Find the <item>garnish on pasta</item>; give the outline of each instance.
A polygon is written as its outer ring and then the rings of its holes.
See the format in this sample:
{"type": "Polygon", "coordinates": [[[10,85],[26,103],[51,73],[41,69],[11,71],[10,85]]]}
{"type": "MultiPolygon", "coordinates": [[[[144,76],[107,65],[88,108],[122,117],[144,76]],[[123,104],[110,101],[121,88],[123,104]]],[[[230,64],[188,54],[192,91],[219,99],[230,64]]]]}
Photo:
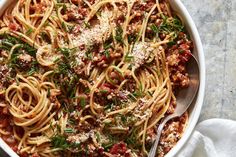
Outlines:
{"type": "MultiPolygon", "coordinates": [[[[29,156],[35,157],[52,156],[68,156],[141,157],[146,157],[156,136],[156,129],[162,118],[174,112],[176,104],[175,95],[180,88],[187,88],[189,84],[189,78],[185,66],[191,56],[193,45],[180,18],[171,9],[168,0],[19,0],[6,10],[0,21],[0,137],[18,154],[22,157],[29,156]]],[[[158,150],[158,157],[164,156],[180,139],[188,120],[188,112],[181,117],[174,119],[166,125],[162,133],[161,140],[158,150]]]]}

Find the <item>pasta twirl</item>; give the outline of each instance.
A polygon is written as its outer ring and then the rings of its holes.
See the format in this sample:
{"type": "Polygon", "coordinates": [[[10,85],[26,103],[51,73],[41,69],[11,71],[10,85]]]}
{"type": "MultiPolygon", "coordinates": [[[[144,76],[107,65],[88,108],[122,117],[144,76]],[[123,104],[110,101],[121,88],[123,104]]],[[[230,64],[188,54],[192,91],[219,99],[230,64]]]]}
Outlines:
{"type": "MultiPolygon", "coordinates": [[[[43,157],[48,156],[107,156],[146,157],[156,135],[156,129],[162,118],[174,112],[176,104],[175,96],[179,88],[187,88],[189,84],[189,78],[185,66],[191,56],[192,43],[180,18],[171,9],[167,0],[51,0],[20,0],[6,10],[0,21],[0,137],[17,153],[21,156],[43,157]]],[[[183,116],[168,123],[162,133],[160,146],[158,150],[158,157],[164,156],[180,139],[187,123],[188,115],[186,112],[183,116]]]]}

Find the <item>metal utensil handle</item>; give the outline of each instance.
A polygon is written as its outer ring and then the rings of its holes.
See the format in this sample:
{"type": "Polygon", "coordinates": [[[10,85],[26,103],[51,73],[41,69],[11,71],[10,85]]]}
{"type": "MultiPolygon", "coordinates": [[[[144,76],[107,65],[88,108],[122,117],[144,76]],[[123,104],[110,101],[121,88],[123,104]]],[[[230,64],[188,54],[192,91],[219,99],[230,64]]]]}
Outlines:
{"type": "Polygon", "coordinates": [[[162,131],[165,125],[169,120],[174,118],[179,116],[176,114],[172,114],[168,116],[164,119],[164,120],[159,126],[157,131],[157,135],[155,141],[155,142],[149,152],[148,157],[155,157],[157,148],[160,138],[162,131]]]}

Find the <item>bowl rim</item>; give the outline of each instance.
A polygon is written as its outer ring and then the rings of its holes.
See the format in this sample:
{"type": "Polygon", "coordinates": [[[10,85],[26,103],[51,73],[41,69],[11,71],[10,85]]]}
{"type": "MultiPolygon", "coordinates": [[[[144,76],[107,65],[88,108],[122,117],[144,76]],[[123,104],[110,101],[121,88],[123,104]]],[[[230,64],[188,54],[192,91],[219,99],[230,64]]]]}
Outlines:
{"type": "Polygon", "coordinates": [[[205,58],[202,43],[196,26],[192,18],[187,10],[181,0],[170,0],[171,2],[171,6],[174,10],[175,11],[180,14],[181,18],[183,18],[186,27],[193,41],[194,45],[194,50],[196,53],[199,64],[200,72],[200,84],[198,94],[195,101],[192,113],[190,114],[189,119],[188,125],[182,137],[175,146],[171,149],[169,153],[167,153],[165,157],[170,157],[177,156],[178,152],[182,149],[190,137],[193,132],[196,125],[200,116],[201,111],[203,104],[205,92],[205,81],[206,77],[205,58]]]}
{"type": "MultiPolygon", "coordinates": [[[[193,132],[199,118],[203,104],[204,97],[205,91],[205,73],[206,75],[205,68],[205,60],[203,48],[201,40],[198,31],[194,22],[187,10],[181,1],[182,0],[170,0],[171,4],[171,7],[178,13],[179,13],[184,20],[186,26],[188,31],[190,34],[195,46],[195,51],[197,51],[197,57],[199,62],[200,74],[200,85],[197,97],[193,108],[193,112],[190,115],[188,126],[185,131],[182,137],[178,142],[170,151],[170,152],[165,155],[165,157],[172,157],[177,155],[177,154],[188,140],[193,132]]],[[[12,157],[20,157],[3,141],[0,137],[0,148],[2,148],[6,153],[12,157]]],[[[15,0],[1,0],[0,3],[0,16],[2,15],[3,11],[7,8],[10,3],[14,1],[15,0]]]]}

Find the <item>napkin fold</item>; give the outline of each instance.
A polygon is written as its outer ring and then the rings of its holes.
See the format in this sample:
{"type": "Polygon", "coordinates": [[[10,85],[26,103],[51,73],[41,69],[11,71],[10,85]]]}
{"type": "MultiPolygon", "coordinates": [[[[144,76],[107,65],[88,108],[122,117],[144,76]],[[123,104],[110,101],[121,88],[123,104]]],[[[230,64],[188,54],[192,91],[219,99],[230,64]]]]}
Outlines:
{"type": "Polygon", "coordinates": [[[210,119],[202,122],[197,125],[195,130],[191,136],[189,140],[184,146],[178,154],[177,157],[236,157],[236,121],[223,119],[210,119]]]}

